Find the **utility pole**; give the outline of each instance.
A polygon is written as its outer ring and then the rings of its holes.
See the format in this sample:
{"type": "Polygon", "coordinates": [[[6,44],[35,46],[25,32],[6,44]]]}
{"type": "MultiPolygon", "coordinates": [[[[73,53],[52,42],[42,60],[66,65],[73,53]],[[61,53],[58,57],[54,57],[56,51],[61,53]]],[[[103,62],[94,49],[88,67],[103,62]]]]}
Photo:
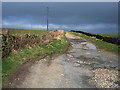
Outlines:
{"type": "Polygon", "coordinates": [[[47,6],[47,32],[48,30],[48,18],[49,8],[47,6]]]}
{"type": "Polygon", "coordinates": [[[32,29],[32,23],[31,25],[31,31],[32,29]]]}

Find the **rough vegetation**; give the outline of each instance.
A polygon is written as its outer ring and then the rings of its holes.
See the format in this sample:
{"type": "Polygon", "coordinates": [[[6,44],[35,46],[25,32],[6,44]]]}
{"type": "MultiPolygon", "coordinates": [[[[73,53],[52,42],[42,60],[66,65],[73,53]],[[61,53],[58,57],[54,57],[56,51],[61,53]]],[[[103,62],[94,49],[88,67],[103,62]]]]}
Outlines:
{"type": "Polygon", "coordinates": [[[2,42],[3,46],[3,53],[2,66],[3,70],[2,74],[3,72],[2,78],[3,76],[3,82],[5,83],[8,79],[8,78],[18,65],[30,60],[31,58],[35,58],[36,56],[40,56],[45,54],[48,53],[48,54],[51,53],[62,53],[62,52],[66,47],[67,49],[68,43],[68,42],[66,38],[65,37],[65,32],[61,30],[56,30],[58,31],[50,31],[50,32],[39,36],[39,34],[25,34],[20,36],[17,34],[18,35],[7,34],[3,34],[3,44],[2,42]]]}
{"type": "Polygon", "coordinates": [[[51,31],[48,33],[44,33],[43,35],[35,34],[31,34],[27,33],[23,34],[22,33],[20,34],[18,33],[14,34],[16,33],[12,34],[10,32],[12,31],[7,30],[3,30],[2,39],[2,57],[6,57],[10,54],[11,50],[14,54],[16,51],[17,50],[21,48],[32,48],[33,46],[40,45],[40,44],[47,45],[49,41],[58,36],[59,35],[65,34],[63,33],[65,32],[60,30],[56,31],[51,31]]]}

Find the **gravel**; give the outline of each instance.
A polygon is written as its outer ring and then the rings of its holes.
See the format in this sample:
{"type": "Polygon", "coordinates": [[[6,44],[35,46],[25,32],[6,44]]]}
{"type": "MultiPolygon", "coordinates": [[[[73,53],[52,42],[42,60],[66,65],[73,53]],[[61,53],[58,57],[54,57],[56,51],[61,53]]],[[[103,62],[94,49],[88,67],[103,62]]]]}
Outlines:
{"type": "Polygon", "coordinates": [[[118,79],[119,81],[118,75],[118,71],[115,70],[103,69],[98,68],[98,69],[93,70],[94,74],[95,74],[94,77],[93,76],[90,80],[89,78],[89,82],[95,84],[97,88],[118,88],[119,86],[117,82],[119,82],[118,79]]]}

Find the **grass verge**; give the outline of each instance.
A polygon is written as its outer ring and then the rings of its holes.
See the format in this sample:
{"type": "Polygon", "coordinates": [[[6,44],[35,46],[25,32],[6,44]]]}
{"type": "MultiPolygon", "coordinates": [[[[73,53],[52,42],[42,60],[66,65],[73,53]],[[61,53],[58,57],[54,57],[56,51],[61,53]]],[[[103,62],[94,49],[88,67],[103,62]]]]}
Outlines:
{"type": "Polygon", "coordinates": [[[11,53],[7,58],[3,58],[2,63],[2,76],[3,86],[6,86],[8,81],[8,77],[13,73],[18,65],[21,64],[25,63],[25,62],[30,60],[28,59],[34,58],[39,55],[43,55],[47,53],[49,54],[50,53],[55,52],[53,53],[58,54],[63,53],[64,49],[68,47],[69,44],[67,38],[66,40],[65,36],[63,36],[62,39],[54,39],[49,42],[48,45],[45,46],[41,44],[39,46],[35,46],[31,49],[19,49],[21,50],[17,51],[17,54],[15,54],[11,53]]]}
{"type": "Polygon", "coordinates": [[[105,42],[101,40],[94,37],[91,37],[84,34],[73,32],[72,31],[73,34],[81,37],[87,40],[88,41],[89,41],[97,46],[97,48],[101,49],[112,52],[118,54],[118,48],[119,50],[118,45],[113,44],[105,42]]]}

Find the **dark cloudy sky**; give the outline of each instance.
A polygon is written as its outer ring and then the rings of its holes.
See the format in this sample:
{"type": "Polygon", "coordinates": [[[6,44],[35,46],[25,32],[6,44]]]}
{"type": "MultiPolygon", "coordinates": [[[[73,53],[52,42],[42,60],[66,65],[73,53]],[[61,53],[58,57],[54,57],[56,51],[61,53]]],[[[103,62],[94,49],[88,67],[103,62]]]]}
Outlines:
{"type": "Polygon", "coordinates": [[[52,2],[11,2],[4,2],[2,3],[3,27],[14,28],[18,28],[31,29],[29,28],[40,30],[46,30],[46,20],[47,22],[46,8],[48,5],[49,9],[49,29],[51,30],[56,29],[73,30],[71,29],[77,30],[81,30],[94,33],[100,33],[117,34],[118,30],[117,23],[118,25],[118,3],[116,2],[75,2],[52,2]]]}

